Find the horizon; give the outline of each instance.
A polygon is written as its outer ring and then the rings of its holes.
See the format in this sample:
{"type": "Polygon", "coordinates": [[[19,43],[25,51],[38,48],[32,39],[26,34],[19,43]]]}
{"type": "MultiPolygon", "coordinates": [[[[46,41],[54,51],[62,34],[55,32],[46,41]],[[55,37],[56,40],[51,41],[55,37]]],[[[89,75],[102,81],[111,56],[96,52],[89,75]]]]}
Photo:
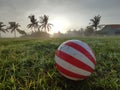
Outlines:
{"type": "MultiPolygon", "coordinates": [[[[51,33],[60,31],[61,32],[63,33],[70,29],[77,29],[84,28],[89,25],[90,21],[90,19],[99,14],[101,17],[100,25],[101,24],[120,24],[120,12],[118,12],[120,7],[119,2],[120,4],[120,1],[118,0],[91,0],[93,1],[85,0],[70,0],[72,1],[66,0],[61,0],[60,2],[57,0],[36,0],[32,1],[32,0],[27,1],[21,0],[1,0],[0,3],[0,21],[3,22],[5,23],[3,24],[8,24],[9,21],[14,21],[20,24],[21,26],[20,28],[25,30],[25,32],[27,28],[26,27],[30,22],[28,18],[28,16],[32,14],[36,16],[37,19],[39,19],[39,15],[40,16],[45,14],[49,16],[49,22],[52,23],[53,23],[54,27],[53,26],[53,31],[51,31],[51,33]]],[[[2,34],[3,37],[9,36],[13,36],[13,35],[9,33],[8,35],[3,33],[2,34]]],[[[26,31],[30,31],[32,30],[28,30],[26,31]]]]}

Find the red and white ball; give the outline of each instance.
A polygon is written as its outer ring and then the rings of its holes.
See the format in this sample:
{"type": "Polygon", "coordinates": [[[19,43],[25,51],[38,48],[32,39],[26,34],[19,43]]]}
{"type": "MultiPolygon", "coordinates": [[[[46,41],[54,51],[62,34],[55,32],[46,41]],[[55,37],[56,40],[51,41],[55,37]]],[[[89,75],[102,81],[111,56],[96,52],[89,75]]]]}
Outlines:
{"type": "Polygon", "coordinates": [[[86,78],[91,75],[92,72],[94,71],[96,63],[95,55],[93,53],[91,48],[85,43],[81,41],[77,40],[69,40],[65,42],[60,45],[56,52],[55,57],[55,63],[58,70],[62,75],[69,79],[74,80],[82,80],[86,78]]]}

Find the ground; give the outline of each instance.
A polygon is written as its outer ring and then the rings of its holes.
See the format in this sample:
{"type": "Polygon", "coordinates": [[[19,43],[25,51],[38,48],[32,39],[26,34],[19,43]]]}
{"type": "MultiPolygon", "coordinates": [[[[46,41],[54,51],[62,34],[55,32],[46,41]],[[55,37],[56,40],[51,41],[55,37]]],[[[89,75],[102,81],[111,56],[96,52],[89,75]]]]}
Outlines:
{"type": "Polygon", "coordinates": [[[65,38],[45,39],[0,39],[0,90],[120,90],[120,37],[78,37],[76,38],[65,38]],[[84,80],[80,81],[74,81],[67,79],[60,74],[57,70],[54,64],[55,64],[54,58],[55,52],[59,45],[63,42],[70,39],[77,39],[86,42],[93,50],[95,54],[97,62],[95,70],[92,74],[91,76],[84,80]]]}

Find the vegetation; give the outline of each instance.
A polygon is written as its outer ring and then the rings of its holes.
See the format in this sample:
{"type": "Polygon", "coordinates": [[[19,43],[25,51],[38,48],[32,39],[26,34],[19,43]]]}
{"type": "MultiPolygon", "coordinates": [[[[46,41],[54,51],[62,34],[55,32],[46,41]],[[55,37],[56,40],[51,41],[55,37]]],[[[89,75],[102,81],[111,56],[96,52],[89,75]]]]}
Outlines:
{"type": "Polygon", "coordinates": [[[87,28],[86,26],[85,32],[84,32],[86,36],[90,36],[93,35],[94,31],[93,26],[88,26],[87,28]]]}
{"type": "Polygon", "coordinates": [[[49,33],[41,31],[37,31],[36,32],[32,32],[32,34],[28,35],[24,35],[20,37],[22,38],[50,38],[50,37],[49,33]]]}
{"type": "Polygon", "coordinates": [[[4,28],[2,27],[7,26],[2,23],[4,22],[0,22],[0,39],[1,37],[1,32],[4,32],[4,34],[7,30],[4,28]]]}
{"type": "Polygon", "coordinates": [[[16,38],[16,31],[20,33],[18,34],[22,34],[22,37],[26,37],[30,36],[28,37],[32,36],[30,37],[35,36],[35,33],[38,33],[38,34],[37,35],[38,38],[38,35],[39,34],[40,34],[39,37],[42,37],[40,36],[42,33],[46,36],[49,37],[49,34],[46,32],[49,32],[51,30],[51,26],[54,26],[50,23],[49,22],[49,16],[45,15],[40,17],[40,21],[38,21],[35,17],[35,15],[31,15],[27,17],[30,19],[30,24],[27,25],[28,30],[30,28],[32,31],[31,35],[27,35],[27,34],[24,30],[20,30],[19,27],[20,27],[19,23],[13,22],[9,22],[9,26],[5,29],[2,27],[7,26],[2,23],[4,22],[0,22],[0,38],[1,36],[1,32],[5,32],[4,33],[8,30],[10,29],[12,34],[14,31],[14,35],[16,38]]]}
{"type": "MultiPolygon", "coordinates": [[[[16,36],[16,31],[20,33],[21,35],[22,33],[22,37],[26,37],[30,36],[28,37],[32,36],[31,37],[35,35],[36,32],[40,33],[39,37],[42,37],[40,36],[44,31],[44,35],[46,33],[45,37],[47,34],[49,38],[49,34],[48,33],[51,29],[53,25],[54,24],[49,23],[49,16],[47,15],[40,16],[40,20],[37,20],[35,16],[36,15],[31,15],[27,17],[30,19],[30,22],[27,26],[27,28],[32,30],[32,31],[31,35],[28,35],[24,30],[20,30],[19,27],[20,27],[19,23],[13,22],[9,22],[10,26],[5,29],[2,28],[7,25],[2,24],[4,23],[2,22],[0,23],[1,27],[0,25],[0,33],[1,31],[4,32],[6,31],[4,30],[11,29],[11,33],[15,32],[14,33],[15,38],[16,36]],[[33,33],[34,35],[32,35],[33,33]]],[[[69,35],[76,36],[82,36],[86,35],[88,36],[93,35],[94,31],[96,31],[100,22],[101,17],[102,16],[98,15],[96,16],[92,19],[89,20],[92,22],[90,26],[86,26],[88,27],[85,29],[82,28],[78,30],[74,29],[72,32],[70,28],[70,31],[69,29],[66,35],[67,36],[71,36],[69,35]]],[[[66,36],[62,33],[60,32],[57,33],[56,32],[54,36],[56,37],[57,34],[58,38],[60,36],[64,36],[62,35],[66,36]]],[[[1,36],[1,32],[0,34],[1,36]]],[[[38,35],[37,36],[38,38],[38,35]]]]}
{"type": "Polygon", "coordinates": [[[50,31],[52,24],[47,21],[49,21],[49,17],[46,15],[42,16],[40,18],[40,23],[41,25],[39,27],[40,30],[44,30],[45,32],[50,31]]]}
{"type": "Polygon", "coordinates": [[[33,32],[34,31],[36,30],[34,29],[38,29],[38,23],[37,18],[36,20],[34,15],[30,15],[30,16],[27,17],[29,18],[31,23],[27,25],[28,28],[33,29],[34,28],[33,32]]]}
{"type": "Polygon", "coordinates": [[[96,31],[100,22],[101,16],[99,15],[96,16],[95,15],[93,19],[90,19],[90,20],[92,23],[91,27],[92,25],[95,29],[95,31],[96,31]]]}
{"type": "Polygon", "coordinates": [[[15,39],[16,37],[16,31],[20,33],[21,34],[27,35],[26,34],[26,32],[19,29],[20,26],[19,23],[13,22],[9,22],[9,26],[10,25],[7,29],[10,29],[12,34],[14,32],[15,39]]]}
{"type": "Polygon", "coordinates": [[[64,38],[58,39],[60,38],[45,40],[47,39],[0,39],[0,86],[0,90],[120,90],[120,41],[120,37],[101,37],[93,38],[95,37],[90,37],[88,38],[64,38]],[[55,64],[54,59],[55,52],[58,47],[60,44],[69,39],[78,39],[88,43],[93,50],[95,54],[97,62],[96,68],[93,74],[88,78],[84,80],[80,81],[74,81],[64,78],[57,70],[54,64],[55,64]]]}

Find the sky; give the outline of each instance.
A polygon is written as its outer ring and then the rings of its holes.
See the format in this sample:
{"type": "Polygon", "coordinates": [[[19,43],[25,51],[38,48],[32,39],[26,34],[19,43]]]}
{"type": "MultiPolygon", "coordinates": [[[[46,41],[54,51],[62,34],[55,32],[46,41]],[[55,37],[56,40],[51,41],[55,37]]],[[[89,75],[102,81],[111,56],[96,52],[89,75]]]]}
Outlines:
{"type": "MultiPolygon", "coordinates": [[[[49,22],[53,24],[54,26],[53,31],[51,31],[51,33],[58,32],[58,31],[63,32],[65,32],[70,29],[76,29],[85,28],[90,23],[90,19],[99,14],[101,16],[101,20],[100,24],[120,24],[120,0],[0,0],[0,22],[4,22],[4,24],[8,25],[8,22],[13,21],[17,22],[21,25],[21,29],[27,30],[25,31],[27,32],[31,31],[26,28],[26,27],[30,22],[28,18],[29,15],[34,14],[38,20],[40,16],[45,14],[49,16],[49,22]]],[[[14,35],[9,33],[10,34],[2,34],[2,36],[6,37],[14,35]]]]}

